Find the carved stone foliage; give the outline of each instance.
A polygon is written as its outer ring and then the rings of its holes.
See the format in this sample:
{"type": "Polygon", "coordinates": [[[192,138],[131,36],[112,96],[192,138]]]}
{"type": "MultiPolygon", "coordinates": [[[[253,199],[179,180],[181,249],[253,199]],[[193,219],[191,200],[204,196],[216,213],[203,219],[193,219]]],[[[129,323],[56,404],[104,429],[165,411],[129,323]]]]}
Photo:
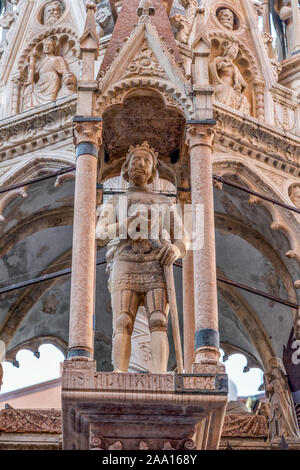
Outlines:
{"type": "Polygon", "coordinates": [[[138,54],[135,58],[127,68],[123,77],[126,78],[136,75],[158,76],[163,78],[165,77],[165,73],[163,69],[158,62],[151,48],[149,47],[147,42],[145,42],[138,54]]]}
{"type": "Polygon", "coordinates": [[[19,68],[20,72],[20,81],[22,85],[21,98],[21,108],[25,110],[51,102],[62,97],[75,93],[77,89],[77,80],[74,74],[69,69],[68,62],[74,61],[74,53],[76,53],[75,42],[68,34],[59,34],[45,37],[27,49],[27,58],[22,60],[19,68]]]}
{"type": "Polygon", "coordinates": [[[83,142],[90,142],[98,148],[101,146],[102,140],[102,122],[97,122],[88,121],[84,122],[76,122],[74,126],[74,143],[76,146],[83,142]]]}
{"type": "Polygon", "coordinates": [[[269,165],[273,165],[274,159],[283,162],[281,165],[277,163],[277,168],[298,175],[298,164],[300,153],[300,140],[296,136],[288,138],[283,132],[274,132],[269,128],[260,126],[255,123],[248,121],[243,121],[240,117],[232,115],[228,112],[225,113],[219,106],[215,105],[215,118],[217,121],[217,126],[216,141],[223,146],[229,146],[232,150],[259,160],[269,165]]]}
{"type": "Polygon", "coordinates": [[[266,438],[268,435],[268,430],[267,421],[264,416],[260,416],[248,414],[226,414],[223,427],[222,433],[222,437],[233,437],[256,438],[266,438]]]}
{"type": "Polygon", "coordinates": [[[97,451],[106,450],[121,450],[125,449],[152,450],[195,450],[195,442],[192,438],[179,440],[172,439],[172,435],[169,439],[148,439],[132,438],[116,440],[116,438],[104,438],[101,434],[91,432],[90,437],[90,450],[99,450],[97,451]]]}
{"type": "Polygon", "coordinates": [[[69,100],[54,107],[45,106],[32,116],[19,115],[17,119],[8,119],[2,122],[0,129],[0,160],[12,158],[17,155],[32,151],[34,149],[42,148],[52,143],[58,142],[72,136],[72,119],[75,115],[76,111],[76,100],[69,100]]]}
{"type": "Polygon", "coordinates": [[[36,433],[59,434],[61,433],[61,427],[62,423],[60,410],[24,410],[6,409],[0,411],[0,433],[36,433]]]}

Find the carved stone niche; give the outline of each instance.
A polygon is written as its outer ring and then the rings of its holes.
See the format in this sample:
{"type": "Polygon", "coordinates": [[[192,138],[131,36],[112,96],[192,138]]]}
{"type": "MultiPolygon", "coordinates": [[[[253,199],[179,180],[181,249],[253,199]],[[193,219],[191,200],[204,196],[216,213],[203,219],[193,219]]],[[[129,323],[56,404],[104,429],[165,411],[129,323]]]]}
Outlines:
{"type": "Polygon", "coordinates": [[[72,94],[77,91],[77,80],[76,76],[79,76],[78,48],[76,35],[65,28],[53,28],[52,31],[41,35],[34,39],[22,55],[19,65],[19,78],[15,82],[13,93],[12,101],[14,105],[13,113],[21,112],[56,100],[72,94]]]}
{"type": "Polygon", "coordinates": [[[214,89],[215,93],[214,97],[217,102],[233,108],[247,115],[255,115],[255,103],[253,93],[253,83],[254,75],[250,60],[242,49],[240,43],[228,35],[224,35],[224,37],[212,37],[212,50],[209,62],[209,70],[210,82],[214,89]]]}
{"type": "Polygon", "coordinates": [[[216,13],[216,17],[220,25],[224,28],[230,31],[235,31],[239,29],[240,27],[240,20],[236,13],[230,8],[226,6],[221,6],[217,8],[216,13]]]}
{"type": "Polygon", "coordinates": [[[37,16],[38,22],[45,27],[49,27],[54,25],[59,22],[64,15],[66,8],[65,2],[61,0],[50,0],[45,3],[42,6],[39,10],[37,16]]]}

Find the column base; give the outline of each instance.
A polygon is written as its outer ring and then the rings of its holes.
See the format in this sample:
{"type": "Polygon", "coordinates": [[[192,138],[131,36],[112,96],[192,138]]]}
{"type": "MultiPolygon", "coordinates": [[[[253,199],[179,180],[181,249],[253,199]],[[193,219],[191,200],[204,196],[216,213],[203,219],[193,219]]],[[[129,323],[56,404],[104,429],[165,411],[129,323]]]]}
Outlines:
{"type": "Polygon", "coordinates": [[[63,446],[65,450],[168,450],[217,449],[219,445],[225,413],[228,388],[226,374],[154,374],[106,373],[96,372],[96,364],[92,362],[88,363],[65,361],[63,373],[62,398],[63,420],[63,446]]]}
{"type": "Polygon", "coordinates": [[[213,346],[205,346],[198,348],[195,352],[195,361],[193,364],[192,369],[193,373],[204,373],[221,374],[225,374],[225,368],[224,364],[219,361],[220,356],[220,352],[218,348],[213,346]]]}

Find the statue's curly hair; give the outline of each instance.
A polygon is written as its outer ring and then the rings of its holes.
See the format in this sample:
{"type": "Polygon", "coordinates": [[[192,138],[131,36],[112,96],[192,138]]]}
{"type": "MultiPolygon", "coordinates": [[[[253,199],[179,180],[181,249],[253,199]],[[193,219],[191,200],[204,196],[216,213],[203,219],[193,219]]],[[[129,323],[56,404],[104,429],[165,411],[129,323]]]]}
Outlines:
{"type": "Polygon", "coordinates": [[[130,147],[126,156],[126,159],[122,167],[122,175],[125,180],[125,181],[129,182],[129,173],[128,173],[130,161],[132,156],[136,151],[141,150],[148,153],[152,156],[153,160],[153,167],[152,174],[148,181],[148,184],[151,184],[157,178],[158,174],[156,169],[158,162],[158,153],[152,148],[150,146],[148,142],[144,142],[143,144],[135,146],[130,147]]]}

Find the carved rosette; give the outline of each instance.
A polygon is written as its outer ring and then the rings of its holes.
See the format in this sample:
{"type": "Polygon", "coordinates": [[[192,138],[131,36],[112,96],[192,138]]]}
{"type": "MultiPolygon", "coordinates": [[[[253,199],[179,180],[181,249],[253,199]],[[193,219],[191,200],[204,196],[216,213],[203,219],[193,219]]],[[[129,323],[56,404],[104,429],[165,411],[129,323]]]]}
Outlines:
{"type": "Polygon", "coordinates": [[[202,146],[206,146],[212,149],[214,144],[215,132],[215,127],[211,124],[195,123],[187,125],[186,139],[186,143],[190,151],[194,147],[199,145],[202,146]]]}
{"type": "Polygon", "coordinates": [[[99,149],[102,143],[102,122],[90,121],[85,121],[81,122],[74,122],[74,141],[75,147],[82,143],[90,143],[94,145],[99,149]]]}

